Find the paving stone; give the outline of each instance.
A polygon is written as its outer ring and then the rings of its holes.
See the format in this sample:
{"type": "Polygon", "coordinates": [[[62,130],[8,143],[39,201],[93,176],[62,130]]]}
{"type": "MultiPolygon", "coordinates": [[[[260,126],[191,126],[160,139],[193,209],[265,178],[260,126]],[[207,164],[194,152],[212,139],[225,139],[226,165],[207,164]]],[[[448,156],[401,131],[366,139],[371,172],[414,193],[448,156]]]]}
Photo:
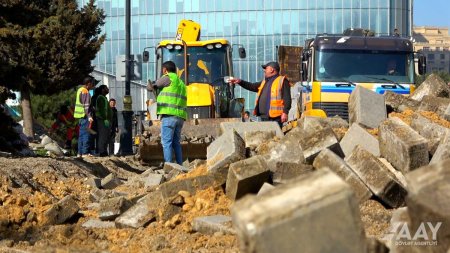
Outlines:
{"type": "Polygon", "coordinates": [[[149,174],[148,176],[143,179],[144,183],[146,187],[150,187],[157,186],[164,182],[164,175],[158,174],[149,174]]]}
{"type": "MultiPolygon", "coordinates": [[[[406,177],[408,185],[408,194],[407,198],[408,212],[411,219],[411,231],[415,231],[425,222],[429,222],[436,226],[438,222],[442,222],[437,234],[437,245],[421,247],[422,252],[445,252],[450,246],[450,214],[450,206],[449,202],[450,196],[450,158],[437,163],[422,167],[407,174],[406,177]]],[[[430,231],[428,228],[427,233],[430,237],[430,231]]]]}
{"type": "Polygon", "coordinates": [[[117,178],[115,174],[111,173],[110,174],[101,180],[101,182],[102,188],[107,189],[113,189],[117,187],[118,186],[122,185],[124,183],[118,178],[117,178]]]}
{"type": "Polygon", "coordinates": [[[64,223],[66,221],[75,215],[79,210],[80,209],[78,205],[74,199],[70,194],[59,201],[55,204],[49,209],[44,213],[45,221],[44,223],[48,225],[55,225],[64,223]]]}
{"type": "Polygon", "coordinates": [[[437,148],[441,141],[442,137],[450,133],[450,129],[443,126],[434,122],[423,116],[417,112],[413,114],[411,122],[411,127],[418,133],[428,141],[428,150],[430,154],[434,154],[437,148]]]}
{"type": "Polygon", "coordinates": [[[365,88],[361,86],[357,86],[350,95],[348,104],[349,120],[350,124],[354,123],[358,123],[366,127],[371,128],[377,128],[381,122],[385,120],[387,116],[385,101],[384,96],[373,91],[365,88]]]}
{"type": "Polygon", "coordinates": [[[111,198],[107,199],[100,200],[99,218],[102,220],[113,220],[120,215],[126,211],[132,205],[131,202],[121,195],[120,197],[111,198]]]}
{"type": "Polygon", "coordinates": [[[258,196],[248,195],[236,202],[232,209],[233,224],[237,232],[241,252],[253,252],[264,253],[269,252],[298,253],[301,246],[301,252],[316,253],[334,253],[338,252],[359,253],[364,252],[366,248],[363,227],[359,213],[358,202],[349,186],[335,174],[328,170],[324,169],[300,177],[286,184],[281,185],[266,193],[258,196]]]}
{"type": "Polygon", "coordinates": [[[242,139],[244,139],[245,132],[249,132],[262,131],[270,132],[275,131],[276,135],[280,138],[284,136],[277,122],[267,121],[265,122],[224,122],[220,123],[220,130],[222,134],[227,132],[230,131],[235,131],[239,134],[242,139]]]}
{"type": "MultiPolygon", "coordinates": [[[[304,161],[304,157],[303,152],[300,146],[300,139],[303,138],[302,134],[304,133],[301,129],[297,127],[291,131],[278,142],[270,142],[270,146],[267,146],[268,151],[265,155],[267,163],[271,171],[275,171],[277,167],[277,163],[284,162],[282,163],[298,164],[302,164],[304,161]]],[[[259,146],[256,152],[261,153],[265,153],[259,151],[258,152],[259,146]]]]}
{"type": "Polygon", "coordinates": [[[245,159],[245,153],[246,153],[244,140],[240,136],[236,131],[227,131],[211,143],[207,148],[207,163],[208,171],[214,173],[218,172],[227,175],[228,170],[228,166],[232,163],[240,160],[245,159]]]}
{"type": "Polygon", "coordinates": [[[274,130],[272,131],[258,131],[246,132],[244,133],[244,137],[245,147],[247,148],[256,149],[260,144],[264,142],[272,139],[276,136],[276,132],[274,130]]]}
{"type": "Polygon", "coordinates": [[[398,182],[400,183],[402,187],[406,189],[407,184],[406,179],[404,175],[401,171],[397,170],[384,158],[379,157],[378,160],[382,162],[385,166],[395,177],[397,181],[398,182]]]}
{"type": "Polygon", "coordinates": [[[331,128],[326,128],[313,132],[307,132],[303,134],[303,138],[299,139],[300,148],[302,149],[305,161],[308,164],[312,164],[315,157],[323,150],[328,148],[343,158],[344,156],[343,152],[335,135],[331,128]]]}
{"type": "Polygon", "coordinates": [[[421,101],[424,97],[428,95],[436,97],[446,97],[448,98],[450,93],[450,89],[448,85],[437,75],[433,73],[425,79],[425,81],[415,90],[413,94],[411,94],[410,98],[417,101],[421,101]]]}
{"type": "Polygon", "coordinates": [[[152,221],[156,219],[158,215],[157,212],[158,206],[161,202],[161,196],[160,192],[156,191],[148,194],[137,202],[137,203],[126,211],[115,220],[116,227],[121,228],[128,228],[126,227],[136,228],[143,227],[147,225],[152,221]]]}
{"type": "Polygon", "coordinates": [[[384,94],[386,106],[388,107],[389,111],[392,110],[398,112],[402,112],[409,109],[410,110],[416,111],[419,107],[420,106],[420,102],[409,98],[406,96],[390,91],[386,91],[384,94]]]}
{"type": "Polygon", "coordinates": [[[277,161],[274,166],[270,166],[271,177],[274,184],[282,184],[294,178],[308,173],[314,170],[312,165],[294,162],[284,161],[277,161]]]}
{"type": "Polygon", "coordinates": [[[257,194],[258,195],[264,194],[264,193],[269,191],[274,188],[276,187],[274,186],[269,183],[265,182],[260,189],[257,194]]]}
{"type": "Polygon", "coordinates": [[[212,235],[217,232],[220,232],[224,234],[235,234],[235,232],[233,228],[232,227],[232,218],[229,216],[219,215],[215,215],[213,216],[208,216],[198,217],[193,220],[193,230],[200,233],[212,235]]]}
{"type": "Polygon", "coordinates": [[[388,119],[380,125],[379,132],[380,149],[381,155],[385,158],[397,169],[405,173],[427,164],[429,163],[428,144],[427,140],[420,135],[409,126],[398,118],[394,117],[388,119]]]}
{"type": "Polygon", "coordinates": [[[359,146],[357,146],[353,151],[351,155],[345,159],[345,160],[350,167],[377,197],[386,204],[395,208],[402,206],[404,202],[406,191],[396,179],[396,178],[383,163],[370,153],[359,146]]]}
{"type": "Polygon", "coordinates": [[[229,168],[228,173],[226,184],[226,194],[231,200],[236,200],[242,197],[247,194],[252,193],[256,194],[264,183],[268,181],[270,176],[269,169],[265,161],[262,156],[255,156],[241,161],[239,161],[231,164],[229,168]]]}
{"type": "Polygon", "coordinates": [[[445,98],[430,96],[425,96],[422,100],[418,109],[420,111],[428,111],[433,112],[437,114],[441,117],[445,117],[445,115],[447,108],[450,104],[450,98],[445,98]]]}
{"type": "Polygon", "coordinates": [[[111,221],[105,221],[94,219],[90,219],[81,225],[83,226],[81,227],[86,228],[102,228],[100,229],[109,228],[116,228],[115,223],[111,221]]]}
{"type": "Polygon", "coordinates": [[[329,169],[335,173],[345,181],[351,187],[360,203],[361,203],[369,199],[372,195],[372,193],[362,180],[359,177],[347,164],[344,160],[328,149],[323,149],[325,150],[321,151],[314,161],[313,165],[315,169],[319,170],[324,169],[329,169]]]}
{"type": "Polygon", "coordinates": [[[374,155],[378,157],[380,156],[379,143],[377,138],[372,135],[363,128],[354,122],[348,130],[340,142],[340,145],[345,155],[345,156],[349,156],[353,150],[356,145],[359,145],[374,155]]]}

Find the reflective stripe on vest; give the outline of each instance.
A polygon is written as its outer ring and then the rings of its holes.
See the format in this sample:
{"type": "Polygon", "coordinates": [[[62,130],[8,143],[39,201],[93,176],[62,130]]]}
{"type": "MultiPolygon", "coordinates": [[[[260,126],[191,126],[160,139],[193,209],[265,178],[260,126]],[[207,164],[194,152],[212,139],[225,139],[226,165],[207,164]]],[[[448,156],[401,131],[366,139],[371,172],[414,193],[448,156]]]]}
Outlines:
{"type": "Polygon", "coordinates": [[[86,90],[88,93],[88,90],[83,86],[77,90],[75,106],[74,114],[74,118],[79,119],[79,118],[83,118],[85,115],[84,105],[80,102],[81,93],[85,93],[82,91],[86,90]]]}
{"type": "MultiPolygon", "coordinates": [[[[270,100],[269,117],[273,118],[281,116],[283,112],[284,107],[284,103],[282,91],[283,84],[285,77],[286,76],[278,76],[273,82],[271,87],[270,96],[270,100]]],[[[263,80],[259,88],[258,87],[257,98],[254,105],[258,105],[258,101],[261,93],[265,85],[265,80],[263,80]]]]}
{"type": "Polygon", "coordinates": [[[187,118],[187,94],[186,87],[182,80],[174,73],[168,73],[167,75],[171,82],[169,86],[163,88],[157,98],[157,114],[159,115],[163,114],[168,115],[172,115],[177,116],[186,120],[187,118]]]}

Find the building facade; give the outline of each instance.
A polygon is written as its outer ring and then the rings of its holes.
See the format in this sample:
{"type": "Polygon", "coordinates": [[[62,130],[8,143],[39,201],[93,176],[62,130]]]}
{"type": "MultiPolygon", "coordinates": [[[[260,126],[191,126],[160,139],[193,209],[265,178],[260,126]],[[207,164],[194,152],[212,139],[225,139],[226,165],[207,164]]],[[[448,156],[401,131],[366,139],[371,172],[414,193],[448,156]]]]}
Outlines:
{"type": "MultiPolygon", "coordinates": [[[[396,27],[403,36],[412,36],[412,0],[285,0],[281,1],[267,0],[131,0],[131,54],[141,54],[144,48],[154,46],[164,39],[174,39],[178,23],[182,19],[191,19],[201,24],[201,39],[225,38],[233,44],[239,44],[245,47],[247,51],[247,59],[241,60],[236,58],[234,62],[234,76],[253,82],[260,81],[263,77],[260,64],[277,59],[276,50],[277,45],[303,46],[305,39],[311,38],[320,33],[341,33],[347,28],[367,28],[373,30],[378,35],[391,35],[396,27]]],[[[106,41],[93,63],[98,71],[115,74],[115,57],[125,53],[125,0],[97,0],[96,5],[105,11],[106,19],[103,31],[106,35],[106,41]]],[[[155,56],[151,54],[150,63],[144,64],[141,82],[145,83],[147,79],[155,79],[155,56]]],[[[236,96],[245,98],[247,110],[253,108],[255,98],[255,94],[237,87],[236,96]]],[[[89,0],[79,0],[80,6],[85,4],[89,0]]]]}
{"type": "Polygon", "coordinates": [[[440,71],[450,73],[450,41],[449,28],[445,27],[435,27],[422,26],[418,27],[413,27],[413,36],[415,40],[415,50],[423,52],[427,58],[427,72],[440,71]]]}

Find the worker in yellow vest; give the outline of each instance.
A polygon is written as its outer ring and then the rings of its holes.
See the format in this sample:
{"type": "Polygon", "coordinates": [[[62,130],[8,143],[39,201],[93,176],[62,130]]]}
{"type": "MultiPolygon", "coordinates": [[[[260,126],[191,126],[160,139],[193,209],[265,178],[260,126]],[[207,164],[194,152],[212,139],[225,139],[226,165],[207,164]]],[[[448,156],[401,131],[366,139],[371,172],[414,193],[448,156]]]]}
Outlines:
{"type": "Polygon", "coordinates": [[[91,137],[88,129],[91,121],[93,123],[93,119],[89,111],[89,107],[91,100],[91,96],[88,90],[92,90],[99,81],[95,80],[91,75],[83,79],[83,85],[77,90],[75,107],[74,116],[75,119],[78,119],[79,123],[78,151],[78,157],[93,156],[89,152],[89,142],[91,137]]]}
{"type": "Polygon", "coordinates": [[[280,67],[277,62],[270,62],[261,66],[264,70],[264,79],[260,82],[252,83],[236,78],[232,78],[229,80],[230,84],[238,84],[245,89],[252,91],[257,92],[257,97],[253,114],[260,117],[264,121],[276,121],[282,128],[282,124],[288,120],[288,114],[291,107],[291,94],[289,82],[285,76],[279,75],[280,67]]]}

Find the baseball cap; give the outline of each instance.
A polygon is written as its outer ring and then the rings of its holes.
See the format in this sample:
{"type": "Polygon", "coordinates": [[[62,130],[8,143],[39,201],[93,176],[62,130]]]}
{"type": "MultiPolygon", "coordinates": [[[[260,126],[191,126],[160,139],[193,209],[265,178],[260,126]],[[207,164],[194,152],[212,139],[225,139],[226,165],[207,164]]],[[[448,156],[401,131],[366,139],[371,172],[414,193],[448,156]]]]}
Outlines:
{"type": "Polygon", "coordinates": [[[280,72],[280,67],[278,63],[276,62],[269,62],[263,65],[261,65],[264,70],[267,66],[269,66],[273,68],[278,72],[280,72]]]}

